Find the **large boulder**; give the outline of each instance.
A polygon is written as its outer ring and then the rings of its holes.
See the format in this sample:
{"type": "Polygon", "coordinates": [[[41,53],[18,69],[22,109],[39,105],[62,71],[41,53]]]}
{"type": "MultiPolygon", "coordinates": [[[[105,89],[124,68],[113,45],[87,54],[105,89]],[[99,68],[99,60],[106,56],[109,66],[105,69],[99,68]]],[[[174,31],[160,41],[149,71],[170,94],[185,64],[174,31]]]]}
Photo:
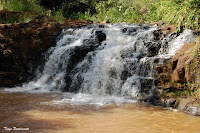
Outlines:
{"type": "Polygon", "coordinates": [[[199,93],[199,88],[200,82],[199,77],[200,79],[199,70],[200,72],[199,61],[199,44],[189,43],[185,44],[184,44],[182,48],[175,54],[171,60],[170,60],[165,64],[157,66],[154,68],[157,70],[159,82],[158,91],[160,94],[160,104],[164,106],[170,107],[177,108],[182,111],[186,112],[193,115],[200,115],[200,111],[199,104],[200,106],[199,93]]]}
{"type": "Polygon", "coordinates": [[[195,44],[193,43],[188,43],[186,44],[180,49],[178,53],[176,53],[174,57],[173,57],[171,61],[172,63],[172,71],[171,78],[172,82],[176,82],[180,83],[191,82],[192,75],[190,74],[192,74],[191,70],[191,66],[190,66],[194,57],[193,55],[194,51],[195,44]]]}
{"type": "Polygon", "coordinates": [[[163,65],[156,66],[155,68],[158,74],[159,80],[160,82],[158,88],[161,89],[161,88],[166,89],[170,89],[170,91],[173,89],[179,89],[177,90],[183,89],[194,90],[196,85],[195,84],[199,82],[198,79],[197,72],[199,68],[194,66],[198,65],[197,64],[197,59],[194,55],[195,47],[196,45],[193,43],[186,43],[188,44],[184,44],[182,48],[174,55],[172,59],[165,64],[163,65]]]}

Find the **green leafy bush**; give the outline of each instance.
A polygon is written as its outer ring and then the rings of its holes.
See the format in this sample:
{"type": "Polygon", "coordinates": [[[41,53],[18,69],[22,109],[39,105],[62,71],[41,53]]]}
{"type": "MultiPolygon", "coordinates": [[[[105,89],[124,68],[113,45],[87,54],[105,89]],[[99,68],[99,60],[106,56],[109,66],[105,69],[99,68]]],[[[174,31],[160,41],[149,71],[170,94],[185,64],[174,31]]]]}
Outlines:
{"type": "Polygon", "coordinates": [[[92,15],[95,13],[96,13],[95,7],[98,2],[103,1],[101,0],[67,0],[63,2],[60,8],[61,9],[63,10],[64,16],[68,17],[72,16],[70,17],[74,17],[77,18],[73,15],[71,14],[84,14],[84,13],[89,11],[92,15]]]}
{"type": "Polygon", "coordinates": [[[147,11],[147,10],[151,4],[151,3],[153,0],[117,0],[119,1],[113,0],[108,0],[106,1],[101,1],[97,4],[96,5],[95,9],[96,9],[97,14],[93,15],[95,16],[97,20],[102,21],[105,19],[106,19],[113,23],[122,22],[136,22],[141,21],[143,20],[143,16],[147,11]]]}

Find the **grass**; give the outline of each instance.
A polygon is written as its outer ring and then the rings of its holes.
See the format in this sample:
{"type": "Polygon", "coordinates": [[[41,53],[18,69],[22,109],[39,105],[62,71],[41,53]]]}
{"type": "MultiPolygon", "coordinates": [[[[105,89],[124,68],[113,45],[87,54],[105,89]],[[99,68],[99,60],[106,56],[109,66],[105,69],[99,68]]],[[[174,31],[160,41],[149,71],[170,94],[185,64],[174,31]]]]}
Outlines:
{"type": "Polygon", "coordinates": [[[47,14],[49,16],[51,16],[49,17],[57,21],[58,22],[64,22],[65,18],[66,19],[63,14],[63,10],[61,9],[57,11],[54,10],[54,11],[47,10],[51,12],[49,15],[47,14]]]}
{"type": "Polygon", "coordinates": [[[171,24],[175,24],[179,26],[179,27],[183,25],[187,28],[192,29],[199,29],[199,25],[200,11],[200,1],[196,0],[160,0],[156,3],[152,4],[152,5],[149,11],[146,15],[146,21],[149,22],[154,21],[163,20],[167,23],[171,24]]]}
{"type": "Polygon", "coordinates": [[[2,0],[0,2],[0,10],[6,9],[7,10],[15,13],[16,14],[12,14],[12,13],[6,17],[2,18],[0,18],[0,23],[13,23],[24,22],[28,22],[35,18],[36,16],[41,15],[46,15],[50,17],[58,22],[63,22],[65,18],[63,15],[63,14],[62,10],[54,11],[50,11],[46,9],[40,5],[39,6],[40,0],[8,0],[6,6],[5,5],[2,0]]]}
{"type": "Polygon", "coordinates": [[[147,11],[147,10],[151,4],[152,1],[155,1],[153,0],[117,0],[119,1],[113,0],[108,0],[106,1],[101,1],[96,4],[95,8],[97,13],[93,15],[90,14],[93,14],[89,11],[88,11],[84,14],[79,14],[79,19],[89,19],[95,21],[102,21],[106,19],[110,21],[111,23],[126,22],[134,22],[143,21],[143,13],[144,15],[147,11]]]}
{"type": "Polygon", "coordinates": [[[166,23],[171,24],[175,24],[179,26],[185,26],[186,28],[195,29],[200,29],[199,27],[200,9],[200,1],[198,0],[117,0],[119,1],[113,0],[108,0],[106,1],[101,1],[97,3],[95,7],[96,11],[97,12],[93,14],[89,9],[87,12],[83,13],[75,14],[71,15],[71,18],[87,20],[99,21],[101,22],[106,19],[110,22],[113,23],[125,22],[138,23],[144,23],[155,22],[161,20],[162,20],[166,23]]]}
{"type": "Polygon", "coordinates": [[[193,56],[194,56],[194,62],[193,71],[193,75],[195,75],[194,78],[194,82],[192,84],[196,86],[196,88],[193,94],[197,97],[200,98],[200,37],[198,37],[195,41],[196,44],[193,56]]]}
{"type": "MultiPolygon", "coordinates": [[[[10,11],[23,12],[31,12],[42,15],[47,15],[59,22],[61,22],[65,19],[64,15],[72,19],[87,20],[98,21],[102,22],[103,20],[107,20],[112,23],[126,22],[137,23],[146,23],[155,22],[161,20],[168,24],[175,24],[179,26],[179,27],[184,26],[190,29],[199,29],[200,7],[200,0],[92,0],[94,1],[86,0],[82,0],[66,1],[58,11],[52,10],[51,12],[40,5],[39,6],[40,0],[8,0],[6,8],[10,11]],[[80,12],[77,12],[77,9],[80,9],[80,12]]],[[[24,16],[18,20],[20,21],[28,21],[35,17],[33,14],[29,16],[24,16]]],[[[2,0],[0,2],[0,11],[4,8],[2,0]]],[[[12,19],[11,23],[14,21],[12,19]]]]}

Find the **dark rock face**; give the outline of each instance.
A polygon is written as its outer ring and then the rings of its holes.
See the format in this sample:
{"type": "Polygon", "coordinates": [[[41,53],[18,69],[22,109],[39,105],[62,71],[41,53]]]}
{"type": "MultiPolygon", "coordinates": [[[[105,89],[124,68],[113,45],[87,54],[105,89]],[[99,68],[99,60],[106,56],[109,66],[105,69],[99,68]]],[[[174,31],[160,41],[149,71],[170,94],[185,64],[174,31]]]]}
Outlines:
{"type": "Polygon", "coordinates": [[[161,44],[159,43],[155,44],[147,44],[147,46],[146,46],[148,49],[148,56],[150,57],[154,57],[152,56],[158,55],[159,51],[160,47],[161,49],[161,44]]]}
{"type": "Polygon", "coordinates": [[[105,40],[106,40],[106,34],[105,34],[101,31],[95,31],[96,38],[98,43],[100,43],[105,40]]]}
{"type": "Polygon", "coordinates": [[[58,23],[44,16],[39,16],[33,20],[28,23],[6,24],[0,24],[0,84],[1,87],[10,87],[22,82],[27,81],[27,77],[34,74],[33,73],[36,67],[40,64],[42,60],[40,55],[48,50],[47,49],[56,44],[56,38],[64,28],[68,28],[72,27],[76,28],[78,27],[85,26],[92,23],[91,21],[73,21],[67,20],[63,23],[58,23]]]}
{"type": "Polygon", "coordinates": [[[128,35],[132,35],[136,34],[136,30],[137,32],[138,28],[123,28],[122,31],[122,33],[126,33],[128,35]]]}
{"type": "MultiPolygon", "coordinates": [[[[106,40],[106,34],[105,34],[101,31],[95,31],[95,35],[96,35],[95,39],[87,39],[83,40],[84,45],[78,46],[73,49],[69,50],[71,51],[71,55],[69,60],[68,63],[67,68],[67,72],[65,73],[68,73],[65,78],[66,82],[66,86],[64,90],[61,91],[72,92],[76,92],[80,89],[77,87],[71,87],[72,80],[71,75],[75,74],[76,72],[76,70],[74,68],[77,64],[78,63],[82,61],[89,52],[93,51],[100,45],[102,41],[106,40]],[[74,89],[71,89],[72,88],[74,89]]],[[[77,79],[80,83],[81,83],[81,79],[77,79]]]]}

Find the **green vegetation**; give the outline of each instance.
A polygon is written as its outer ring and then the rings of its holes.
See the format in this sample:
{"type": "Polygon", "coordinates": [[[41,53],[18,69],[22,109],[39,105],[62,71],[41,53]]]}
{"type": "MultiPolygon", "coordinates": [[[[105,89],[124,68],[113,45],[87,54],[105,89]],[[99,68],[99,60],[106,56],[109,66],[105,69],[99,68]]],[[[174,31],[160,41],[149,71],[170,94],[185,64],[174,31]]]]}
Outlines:
{"type": "Polygon", "coordinates": [[[196,97],[200,98],[200,41],[199,43],[200,39],[199,41],[200,38],[198,37],[195,42],[196,44],[194,52],[194,62],[193,71],[193,75],[196,75],[194,76],[194,80],[195,82],[191,84],[196,86],[195,87],[193,95],[196,97]]]}
{"type": "Polygon", "coordinates": [[[154,0],[117,0],[119,1],[113,0],[106,0],[108,1],[103,0],[105,1],[100,1],[95,5],[96,13],[93,14],[89,9],[85,14],[81,13],[78,14],[80,20],[81,19],[90,19],[94,21],[102,21],[106,19],[110,21],[111,23],[124,22],[144,22],[144,19],[143,14],[145,14],[154,0]]]}
{"type": "Polygon", "coordinates": [[[64,16],[69,17],[71,16],[76,17],[76,14],[80,14],[81,12],[83,14],[88,11],[93,15],[95,12],[96,14],[96,10],[95,8],[97,4],[98,3],[102,1],[106,1],[104,0],[64,0],[66,1],[62,0],[64,1],[60,7],[61,10],[62,8],[64,15],[64,16]]]}
{"type": "MultiPolygon", "coordinates": [[[[54,19],[58,21],[62,21],[66,18],[88,20],[98,21],[102,22],[103,20],[107,20],[112,23],[124,22],[141,23],[145,23],[154,22],[162,20],[166,23],[171,24],[175,24],[179,26],[179,27],[184,25],[186,28],[199,29],[200,7],[200,0],[68,0],[63,2],[59,7],[54,7],[58,9],[48,10],[43,7],[39,4],[41,0],[7,0],[7,5],[1,0],[0,3],[0,11],[4,8],[10,11],[21,12],[29,12],[29,15],[21,15],[17,21],[28,21],[34,18],[37,14],[42,15],[47,15],[54,19]]],[[[14,22],[11,18],[10,22],[14,22]]]]}
{"type": "Polygon", "coordinates": [[[168,95],[171,95],[173,97],[183,97],[181,98],[188,97],[193,97],[194,96],[194,92],[190,90],[180,90],[174,89],[173,91],[168,93],[168,95]]]}
{"type": "Polygon", "coordinates": [[[198,0],[159,0],[159,1],[152,4],[150,9],[148,13],[145,15],[147,22],[154,21],[163,20],[167,23],[173,24],[177,24],[180,28],[181,25],[185,25],[186,28],[199,29],[200,8],[200,1],[198,0]]]}
{"type": "Polygon", "coordinates": [[[4,7],[5,8],[10,11],[23,12],[30,12],[39,13],[41,14],[45,13],[45,9],[39,5],[39,2],[41,1],[37,0],[7,0],[7,2],[6,3],[1,0],[0,3],[1,7],[0,5],[0,9],[1,11],[4,7]]]}
{"type": "Polygon", "coordinates": [[[0,23],[11,23],[24,22],[28,22],[36,17],[36,16],[41,15],[47,15],[54,19],[55,20],[59,22],[63,21],[65,19],[61,10],[55,11],[50,11],[46,9],[40,5],[39,6],[40,0],[7,0],[6,4],[4,0],[1,0],[0,3],[0,10],[5,10],[6,12],[0,19],[0,23]]]}
{"type": "Polygon", "coordinates": [[[97,3],[95,7],[96,11],[97,12],[93,14],[89,9],[88,11],[84,13],[80,13],[76,16],[74,15],[76,19],[89,19],[95,21],[102,21],[106,19],[110,22],[113,23],[122,22],[147,23],[162,20],[169,24],[177,24],[180,28],[180,26],[185,25],[186,28],[199,29],[200,7],[200,1],[198,0],[117,0],[109,0],[105,1],[105,0],[97,3]]]}

